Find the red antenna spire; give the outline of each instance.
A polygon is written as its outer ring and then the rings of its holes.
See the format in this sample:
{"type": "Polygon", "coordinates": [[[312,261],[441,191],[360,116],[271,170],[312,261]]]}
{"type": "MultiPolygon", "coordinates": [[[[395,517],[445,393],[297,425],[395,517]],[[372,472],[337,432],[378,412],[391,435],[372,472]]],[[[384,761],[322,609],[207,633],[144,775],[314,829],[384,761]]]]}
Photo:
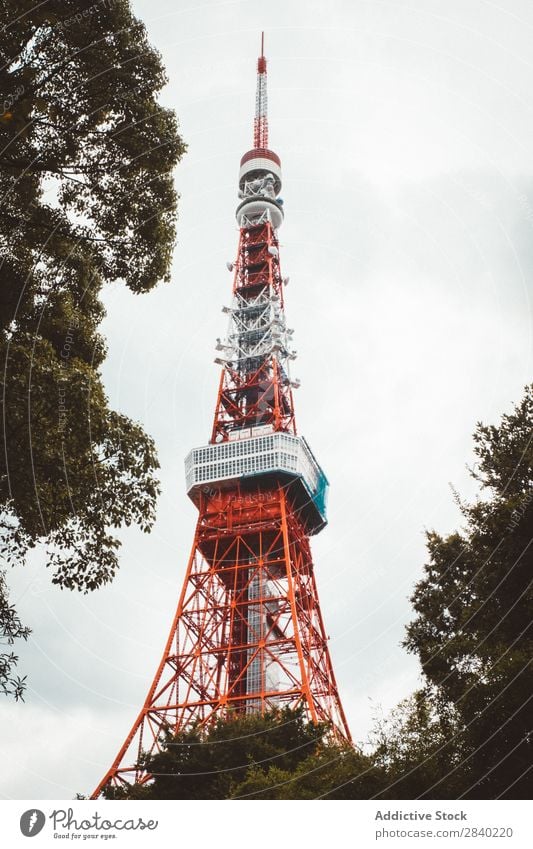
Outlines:
{"type": "Polygon", "coordinates": [[[255,149],[268,149],[268,121],[267,108],[268,104],[267,97],[267,63],[264,54],[264,32],[261,33],[261,54],[258,59],[257,72],[256,109],[254,123],[254,140],[253,144],[255,149]]]}

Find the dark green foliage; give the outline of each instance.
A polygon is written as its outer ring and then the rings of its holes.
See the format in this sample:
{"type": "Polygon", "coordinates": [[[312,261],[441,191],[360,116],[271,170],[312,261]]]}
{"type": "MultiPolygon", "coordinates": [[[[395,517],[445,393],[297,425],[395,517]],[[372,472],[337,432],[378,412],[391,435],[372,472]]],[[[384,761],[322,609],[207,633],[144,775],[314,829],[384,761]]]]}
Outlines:
{"type": "Polygon", "coordinates": [[[259,766],[251,766],[244,780],[234,788],[232,798],[301,800],[308,799],[366,799],[371,798],[382,790],[386,783],[386,774],[374,763],[373,759],[352,748],[344,747],[322,741],[313,751],[293,769],[284,769],[276,765],[270,766],[267,772],[259,766]]]}
{"type": "Polygon", "coordinates": [[[0,0],[0,87],[5,101],[0,105],[0,354],[3,388],[3,441],[0,464],[0,544],[5,562],[20,562],[26,550],[37,543],[46,543],[54,582],[70,589],[92,590],[112,579],[117,567],[117,540],[109,529],[134,522],[147,531],[153,522],[158,485],[155,446],[139,425],[109,408],[99,370],[106,353],[99,326],[104,314],[99,294],[104,283],[121,280],[134,292],[146,292],[168,277],[175,234],[176,200],[171,171],[184,152],[173,113],[156,102],[166,77],[159,56],[148,43],[143,25],[133,17],[127,0],[101,0],[92,4],[61,0],[38,4],[24,0],[0,0]]]}
{"type": "MultiPolygon", "coordinates": [[[[467,524],[462,532],[443,537],[435,532],[428,534],[429,563],[412,599],[417,616],[408,629],[406,646],[420,657],[435,710],[442,716],[444,710],[453,715],[458,731],[455,741],[458,747],[450,760],[461,759],[460,795],[470,798],[529,798],[531,793],[531,765],[533,761],[533,590],[533,386],[529,386],[521,403],[496,426],[478,425],[474,437],[478,464],[472,473],[487,496],[461,508],[467,524]]],[[[446,772],[431,794],[437,797],[449,786],[455,793],[458,769],[450,785],[446,772]]]]}
{"type": "Polygon", "coordinates": [[[438,700],[440,695],[429,687],[416,692],[397,706],[386,719],[378,718],[373,733],[374,752],[372,756],[377,767],[381,769],[386,778],[384,785],[376,795],[378,798],[399,799],[431,798],[442,799],[456,799],[462,791],[464,774],[463,763],[466,753],[461,726],[453,706],[438,700]]]}
{"type": "Polygon", "coordinates": [[[8,603],[4,573],[0,571],[0,649],[0,694],[12,696],[17,700],[23,698],[25,679],[13,674],[13,669],[16,665],[18,658],[13,652],[7,652],[3,650],[6,646],[12,646],[16,638],[22,638],[26,640],[30,632],[28,628],[23,627],[14,607],[8,603]]]}
{"type": "Polygon", "coordinates": [[[369,759],[351,749],[341,748],[325,740],[325,727],[306,722],[299,711],[285,709],[262,716],[258,714],[221,719],[207,731],[195,729],[167,739],[162,752],[142,762],[153,777],[153,781],[142,787],[135,786],[126,792],[107,791],[110,798],[175,799],[281,798],[286,799],[310,799],[329,794],[327,798],[366,798],[383,785],[369,759]]]}

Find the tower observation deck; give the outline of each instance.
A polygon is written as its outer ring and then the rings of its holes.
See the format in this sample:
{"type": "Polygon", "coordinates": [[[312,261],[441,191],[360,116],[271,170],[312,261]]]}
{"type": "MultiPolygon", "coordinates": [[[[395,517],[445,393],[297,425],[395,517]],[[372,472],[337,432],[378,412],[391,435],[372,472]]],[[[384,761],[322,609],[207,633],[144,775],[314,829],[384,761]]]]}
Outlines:
{"type": "Polygon", "coordinates": [[[309,720],[329,723],[333,737],[349,742],[350,735],[338,693],[319,603],[309,539],[325,527],[328,481],[305,438],[297,433],[293,393],[300,383],[291,376],[290,366],[296,358],[292,331],[285,322],[284,289],[289,279],[282,277],[278,233],[284,219],[280,157],[268,147],[267,65],[262,46],[258,64],[253,146],[240,160],[236,217],[240,236],[235,262],[227,264],[233,274],[231,305],[222,308],[229,322],[226,337],[217,340],[215,362],[222,367],[210,440],[189,452],[185,462],[186,490],[199,512],[193,544],[177,608],[164,653],[143,706],[112,765],[92,795],[96,798],[109,786],[147,782],[152,778],[139,760],[141,754],[158,752],[167,732],[177,733],[194,724],[206,725],[229,713],[263,712],[276,707],[302,707],[309,720]]]}

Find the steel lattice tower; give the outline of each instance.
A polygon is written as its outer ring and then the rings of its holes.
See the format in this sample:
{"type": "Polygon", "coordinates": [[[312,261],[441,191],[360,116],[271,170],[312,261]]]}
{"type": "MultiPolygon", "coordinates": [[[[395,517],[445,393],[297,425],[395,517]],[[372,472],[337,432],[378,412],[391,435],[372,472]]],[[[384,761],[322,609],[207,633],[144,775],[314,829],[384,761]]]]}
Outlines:
{"type": "Polygon", "coordinates": [[[295,357],[284,313],[284,280],[280,268],[278,232],[283,220],[280,159],[268,146],[266,67],[263,45],[258,63],[254,147],[241,158],[237,219],[240,235],[237,259],[229,268],[234,272],[232,305],[222,309],[230,317],[227,338],[216,345],[221,355],[215,360],[222,368],[210,443],[191,451],[185,460],[187,491],[199,511],[193,545],[176,612],[162,658],[141,711],[111,767],[94,792],[95,799],[107,784],[144,783],[151,777],[136,765],[140,752],[158,752],[165,731],[177,732],[195,723],[205,725],[222,714],[268,710],[273,707],[302,706],[309,720],[329,722],[336,738],[350,742],[350,735],[338,693],[320,609],[309,539],[326,525],[326,498],[328,483],[304,437],[297,435],[292,390],[299,384],[290,377],[289,364],[295,357]]]}

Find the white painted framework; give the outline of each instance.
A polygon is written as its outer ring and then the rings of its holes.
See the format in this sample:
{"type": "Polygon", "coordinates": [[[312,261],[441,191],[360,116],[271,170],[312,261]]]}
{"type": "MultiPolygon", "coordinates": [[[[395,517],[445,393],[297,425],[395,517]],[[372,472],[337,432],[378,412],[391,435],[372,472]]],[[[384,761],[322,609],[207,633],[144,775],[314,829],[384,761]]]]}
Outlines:
{"type": "Polygon", "coordinates": [[[232,306],[223,308],[230,318],[228,332],[225,340],[217,339],[216,351],[221,353],[214,361],[222,365],[228,365],[237,370],[246,372],[253,367],[253,361],[263,360],[268,357],[273,356],[278,360],[282,377],[287,385],[298,385],[296,381],[290,382],[289,361],[295,360],[297,355],[291,344],[293,330],[287,327],[279,296],[271,293],[266,285],[254,298],[244,298],[238,291],[234,297],[232,306]]]}

